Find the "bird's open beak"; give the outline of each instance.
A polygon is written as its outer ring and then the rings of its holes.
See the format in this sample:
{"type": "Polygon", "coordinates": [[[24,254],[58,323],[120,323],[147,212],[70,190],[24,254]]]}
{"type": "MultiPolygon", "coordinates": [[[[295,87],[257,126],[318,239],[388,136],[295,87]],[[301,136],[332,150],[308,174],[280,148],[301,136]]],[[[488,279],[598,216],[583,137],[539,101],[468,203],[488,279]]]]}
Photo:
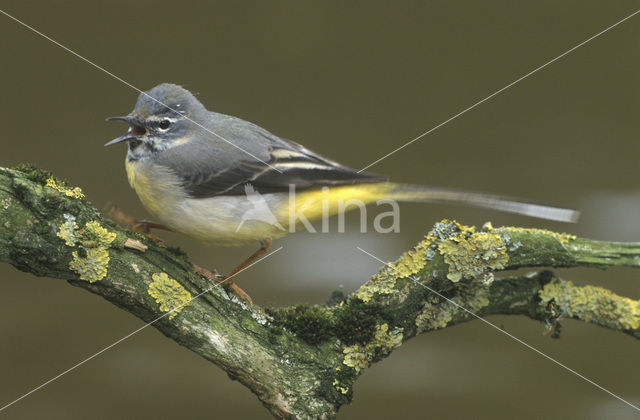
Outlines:
{"type": "Polygon", "coordinates": [[[108,121],[123,121],[129,123],[131,123],[133,119],[131,116],[112,116],[114,117],[109,117],[105,119],[108,121]]]}
{"type": "Polygon", "coordinates": [[[146,134],[147,130],[143,126],[136,124],[135,118],[130,116],[118,116],[107,118],[107,121],[123,121],[129,124],[130,126],[129,130],[123,135],[106,143],[105,146],[109,146],[126,141],[134,139],[138,139],[142,135],[146,134]]]}

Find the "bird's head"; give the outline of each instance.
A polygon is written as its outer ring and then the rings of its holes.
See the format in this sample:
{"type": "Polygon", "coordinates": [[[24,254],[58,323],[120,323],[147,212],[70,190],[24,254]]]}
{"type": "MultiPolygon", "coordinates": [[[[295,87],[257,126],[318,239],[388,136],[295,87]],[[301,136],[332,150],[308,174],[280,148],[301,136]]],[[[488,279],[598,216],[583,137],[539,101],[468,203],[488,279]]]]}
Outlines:
{"type": "Polygon", "coordinates": [[[129,124],[129,130],[123,135],[105,144],[107,146],[123,142],[128,142],[128,160],[137,160],[167,149],[188,140],[197,130],[199,121],[203,121],[203,116],[206,111],[203,105],[187,90],[175,84],[163,83],[146,92],[140,94],[134,109],[128,116],[111,117],[106,119],[123,121],[129,124]]]}

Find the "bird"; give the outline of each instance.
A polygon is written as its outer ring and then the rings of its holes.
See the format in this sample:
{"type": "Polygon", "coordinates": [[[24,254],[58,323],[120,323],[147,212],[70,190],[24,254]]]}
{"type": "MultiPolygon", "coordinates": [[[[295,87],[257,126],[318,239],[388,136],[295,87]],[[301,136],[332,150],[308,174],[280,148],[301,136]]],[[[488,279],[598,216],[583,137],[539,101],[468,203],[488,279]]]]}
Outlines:
{"type": "Polygon", "coordinates": [[[256,220],[268,223],[279,228],[279,229],[284,230],[284,228],[278,221],[276,217],[268,206],[266,199],[256,192],[251,184],[245,184],[245,194],[247,199],[253,206],[253,208],[246,210],[242,215],[241,220],[236,229],[236,232],[240,230],[245,221],[252,220],[256,220]]]}
{"type": "Polygon", "coordinates": [[[342,210],[340,203],[346,200],[358,200],[365,205],[383,199],[419,202],[450,203],[486,208],[563,222],[576,222],[579,215],[577,211],[499,195],[393,182],[384,176],[356,170],[325,157],[293,141],[280,137],[257,125],[236,117],[210,111],[188,90],[176,84],[162,83],[139,95],[133,111],[127,115],[106,119],[126,122],[130,127],[125,134],[108,142],[105,146],[126,142],[128,147],[125,163],[128,180],[143,205],[160,223],[151,226],[168,228],[205,242],[223,246],[259,244],[261,248],[222,279],[240,294],[245,293],[233,283],[232,276],[268,251],[273,240],[293,231],[300,222],[291,216],[303,209],[306,220],[314,220],[335,214],[342,210]]]}

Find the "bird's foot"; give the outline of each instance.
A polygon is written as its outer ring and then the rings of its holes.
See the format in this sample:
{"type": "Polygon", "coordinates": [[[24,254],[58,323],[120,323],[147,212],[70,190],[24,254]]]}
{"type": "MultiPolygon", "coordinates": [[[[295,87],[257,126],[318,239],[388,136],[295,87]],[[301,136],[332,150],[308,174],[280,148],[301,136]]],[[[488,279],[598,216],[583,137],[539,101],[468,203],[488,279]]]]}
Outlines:
{"type": "Polygon", "coordinates": [[[231,290],[240,297],[246,300],[252,305],[252,300],[249,295],[233,282],[233,279],[228,275],[226,276],[215,273],[201,267],[193,263],[191,263],[192,268],[199,274],[206,278],[215,285],[222,286],[228,291],[231,290]]]}
{"type": "Polygon", "coordinates": [[[115,205],[110,205],[107,211],[107,215],[114,220],[132,230],[144,233],[157,244],[166,247],[166,243],[151,232],[151,229],[159,229],[172,232],[171,229],[161,224],[152,221],[141,219],[136,219],[128,215],[122,211],[115,205]]]}
{"type": "Polygon", "coordinates": [[[239,265],[226,275],[222,276],[218,274],[215,274],[192,263],[191,264],[194,270],[208,279],[213,283],[217,285],[222,285],[227,290],[231,289],[239,296],[252,304],[250,296],[234,283],[233,278],[235,276],[242,271],[250,266],[254,261],[267,252],[270,248],[272,243],[271,239],[268,238],[261,241],[261,248],[254,253],[239,265]]]}

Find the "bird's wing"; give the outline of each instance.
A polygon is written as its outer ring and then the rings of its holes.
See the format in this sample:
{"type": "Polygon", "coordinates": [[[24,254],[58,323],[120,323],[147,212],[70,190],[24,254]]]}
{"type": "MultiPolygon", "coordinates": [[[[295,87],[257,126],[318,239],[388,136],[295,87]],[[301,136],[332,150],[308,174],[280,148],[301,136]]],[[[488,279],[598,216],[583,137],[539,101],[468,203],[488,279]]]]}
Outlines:
{"type": "Polygon", "coordinates": [[[382,182],[387,181],[385,177],[360,172],[325,158],[294,142],[282,139],[254,125],[244,121],[232,129],[227,129],[224,137],[238,147],[222,141],[196,140],[168,149],[158,157],[158,162],[172,170],[179,178],[191,197],[202,198],[224,195],[245,195],[244,185],[249,183],[260,193],[289,192],[291,184],[297,191],[328,186],[382,182]]]}

